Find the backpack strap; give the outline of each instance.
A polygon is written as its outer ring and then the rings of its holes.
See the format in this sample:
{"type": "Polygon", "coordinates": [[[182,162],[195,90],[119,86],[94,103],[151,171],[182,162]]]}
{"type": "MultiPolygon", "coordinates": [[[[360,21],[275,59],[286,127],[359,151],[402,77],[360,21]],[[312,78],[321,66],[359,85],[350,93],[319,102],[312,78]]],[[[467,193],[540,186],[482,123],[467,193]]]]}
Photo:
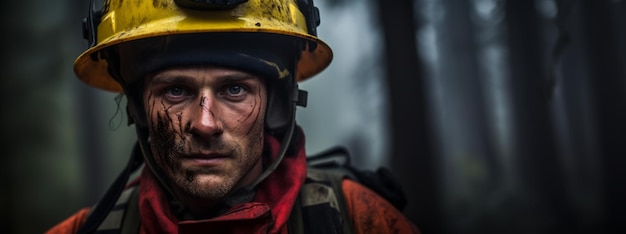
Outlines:
{"type": "MultiPolygon", "coordinates": [[[[125,189],[127,183],[132,173],[139,169],[143,162],[143,158],[139,144],[140,143],[136,143],[131,154],[129,161],[124,169],[109,188],[102,199],[93,207],[84,223],[77,232],[81,234],[90,233],[94,233],[106,218],[115,208],[119,204],[117,204],[121,195],[125,189]]],[[[115,220],[107,222],[116,222],[115,220]]]]}
{"type": "Polygon", "coordinates": [[[287,223],[288,227],[288,233],[293,233],[300,234],[304,233],[304,226],[302,214],[301,195],[300,195],[296,198],[296,202],[295,202],[290,215],[287,223]]]}
{"type": "Polygon", "coordinates": [[[353,229],[347,208],[342,186],[343,179],[350,179],[358,182],[380,195],[401,211],[406,207],[407,203],[406,197],[401,187],[396,181],[389,170],[383,167],[379,168],[376,172],[368,170],[360,170],[350,165],[350,154],[345,147],[337,146],[315,155],[307,156],[307,177],[289,218],[289,231],[295,233],[352,233],[353,229]]]}
{"type": "Polygon", "coordinates": [[[407,199],[402,187],[397,181],[389,169],[380,166],[376,171],[358,169],[352,166],[350,160],[350,155],[348,151],[345,147],[337,146],[315,155],[307,157],[307,162],[310,169],[311,167],[330,171],[337,172],[351,179],[360,183],[383,197],[401,211],[407,206],[407,199]]]}
{"type": "Polygon", "coordinates": [[[138,233],[140,224],[138,208],[138,189],[136,185],[123,191],[112,209],[96,229],[95,233],[100,234],[105,234],[120,233],[124,234],[129,233],[138,233]]]}
{"type": "Polygon", "coordinates": [[[353,233],[352,226],[341,186],[343,178],[347,177],[343,174],[335,172],[329,172],[312,168],[308,168],[305,183],[302,187],[289,219],[288,225],[290,233],[353,233]]]}
{"type": "Polygon", "coordinates": [[[127,206],[126,213],[122,222],[121,230],[121,234],[134,234],[139,233],[141,220],[140,222],[139,207],[139,196],[138,187],[134,187],[134,191],[130,198],[127,206]]]}

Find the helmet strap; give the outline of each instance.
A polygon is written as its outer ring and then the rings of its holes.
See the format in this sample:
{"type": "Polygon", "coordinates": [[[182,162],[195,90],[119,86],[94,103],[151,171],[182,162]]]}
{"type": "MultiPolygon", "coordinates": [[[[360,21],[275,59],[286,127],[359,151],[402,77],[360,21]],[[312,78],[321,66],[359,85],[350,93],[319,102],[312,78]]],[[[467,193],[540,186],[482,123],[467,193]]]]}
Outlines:
{"type": "Polygon", "coordinates": [[[109,188],[104,196],[91,212],[84,224],[79,230],[78,233],[94,233],[96,230],[114,207],[120,195],[124,190],[131,174],[139,168],[143,163],[143,159],[139,144],[135,144],[129,161],[124,169],[109,188]]]}
{"type": "Polygon", "coordinates": [[[160,184],[161,184],[162,188],[169,197],[170,207],[175,216],[180,217],[184,212],[184,206],[173,191],[165,178],[165,174],[161,168],[157,164],[154,158],[152,155],[149,143],[149,138],[148,129],[139,125],[140,124],[135,124],[139,146],[141,147],[142,154],[146,164],[160,184]]]}
{"type": "MultiPolygon", "coordinates": [[[[244,190],[248,191],[252,190],[260,183],[268,177],[278,166],[282,161],[287,152],[288,148],[290,148],[291,143],[293,136],[295,128],[295,121],[294,114],[292,114],[291,117],[288,130],[282,140],[280,149],[276,159],[270,164],[266,168],[258,178],[251,184],[245,187],[244,190]]],[[[294,109],[295,109],[295,104],[292,104],[294,109]]]]}

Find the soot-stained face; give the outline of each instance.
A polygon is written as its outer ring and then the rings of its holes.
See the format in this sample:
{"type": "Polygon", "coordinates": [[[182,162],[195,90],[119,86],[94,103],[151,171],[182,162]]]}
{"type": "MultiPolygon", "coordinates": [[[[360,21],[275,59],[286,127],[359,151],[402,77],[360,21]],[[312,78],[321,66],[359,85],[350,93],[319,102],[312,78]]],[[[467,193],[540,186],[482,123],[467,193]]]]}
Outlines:
{"type": "Polygon", "coordinates": [[[170,181],[171,186],[184,202],[200,201],[204,203],[211,201],[216,202],[235,189],[250,183],[262,172],[262,161],[264,117],[266,102],[266,88],[261,78],[249,73],[226,68],[202,66],[168,69],[149,76],[145,80],[144,103],[150,130],[150,143],[153,156],[170,181]]]}

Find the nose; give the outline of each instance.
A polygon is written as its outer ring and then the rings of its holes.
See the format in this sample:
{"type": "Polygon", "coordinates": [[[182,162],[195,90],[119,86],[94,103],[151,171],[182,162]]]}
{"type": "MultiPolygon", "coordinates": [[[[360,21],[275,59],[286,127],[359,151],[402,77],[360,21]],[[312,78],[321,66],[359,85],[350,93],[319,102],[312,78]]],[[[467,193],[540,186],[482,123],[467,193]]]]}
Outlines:
{"type": "Polygon", "coordinates": [[[218,114],[218,109],[215,105],[215,99],[205,96],[204,96],[199,99],[199,105],[194,105],[197,113],[196,112],[191,122],[190,132],[195,135],[197,135],[205,138],[207,137],[211,137],[221,134],[223,129],[221,122],[216,114],[218,114]]]}

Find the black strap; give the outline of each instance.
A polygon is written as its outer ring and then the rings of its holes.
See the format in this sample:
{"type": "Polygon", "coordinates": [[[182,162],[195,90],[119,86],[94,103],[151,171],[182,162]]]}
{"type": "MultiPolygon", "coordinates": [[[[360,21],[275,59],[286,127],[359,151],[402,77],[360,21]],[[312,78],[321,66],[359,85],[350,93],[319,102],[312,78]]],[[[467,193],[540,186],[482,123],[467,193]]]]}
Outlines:
{"type": "Polygon", "coordinates": [[[301,194],[299,194],[293,207],[287,223],[288,227],[288,233],[293,233],[300,234],[304,233],[304,227],[302,213],[301,198],[301,194]]]}
{"type": "Polygon", "coordinates": [[[91,212],[84,225],[83,224],[78,233],[82,234],[87,233],[92,233],[96,231],[98,227],[107,216],[111,210],[112,210],[120,195],[124,190],[130,175],[142,165],[143,161],[142,153],[138,144],[135,144],[132,154],[128,163],[125,168],[110,187],[97,205],[91,212]]]}
{"type": "Polygon", "coordinates": [[[121,228],[121,234],[134,234],[139,233],[141,220],[140,221],[139,208],[139,204],[138,206],[139,200],[139,189],[137,186],[133,191],[128,202],[126,210],[124,214],[123,220],[121,228]]]}

